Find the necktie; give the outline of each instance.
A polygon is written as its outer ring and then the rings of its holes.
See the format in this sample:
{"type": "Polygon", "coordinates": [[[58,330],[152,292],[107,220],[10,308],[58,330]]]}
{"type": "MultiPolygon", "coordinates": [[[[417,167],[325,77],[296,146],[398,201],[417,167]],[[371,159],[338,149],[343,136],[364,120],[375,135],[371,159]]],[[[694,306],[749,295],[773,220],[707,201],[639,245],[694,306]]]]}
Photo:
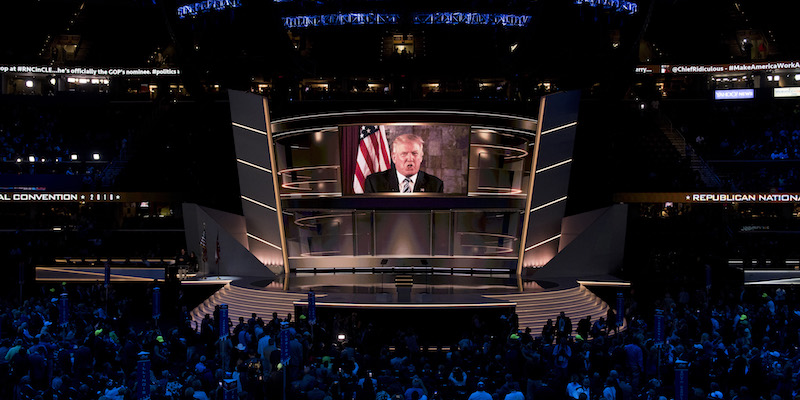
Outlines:
{"type": "Polygon", "coordinates": [[[402,189],[402,193],[411,193],[412,191],[411,182],[412,182],[410,178],[405,178],[403,182],[402,189]]]}

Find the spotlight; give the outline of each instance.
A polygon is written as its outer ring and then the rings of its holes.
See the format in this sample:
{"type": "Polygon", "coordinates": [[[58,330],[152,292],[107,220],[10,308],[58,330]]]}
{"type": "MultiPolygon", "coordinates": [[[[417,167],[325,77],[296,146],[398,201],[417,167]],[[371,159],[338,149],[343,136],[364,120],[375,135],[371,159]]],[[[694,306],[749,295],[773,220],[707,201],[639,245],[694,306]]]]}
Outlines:
{"type": "Polygon", "coordinates": [[[339,341],[344,341],[346,338],[345,334],[339,334],[338,333],[337,338],[339,341]]]}
{"type": "Polygon", "coordinates": [[[32,80],[28,80],[25,82],[25,86],[28,88],[33,88],[34,86],[34,82],[32,80]]]}
{"type": "Polygon", "coordinates": [[[50,80],[50,84],[54,86],[56,85],[56,80],[55,78],[51,78],[50,80]]]}
{"type": "Polygon", "coordinates": [[[77,161],[78,159],[78,155],[76,154],[72,154],[71,153],[70,158],[73,161],[77,161]]]}
{"type": "Polygon", "coordinates": [[[98,153],[93,153],[92,155],[92,159],[96,161],[100,160],[100,154],[98,153]]]}
{"type": "Polygon", "coordinates": [[[30,162],[34,162],[36,161],[36,157],[32,155],[28,157],[28,161],[30,162]]]}

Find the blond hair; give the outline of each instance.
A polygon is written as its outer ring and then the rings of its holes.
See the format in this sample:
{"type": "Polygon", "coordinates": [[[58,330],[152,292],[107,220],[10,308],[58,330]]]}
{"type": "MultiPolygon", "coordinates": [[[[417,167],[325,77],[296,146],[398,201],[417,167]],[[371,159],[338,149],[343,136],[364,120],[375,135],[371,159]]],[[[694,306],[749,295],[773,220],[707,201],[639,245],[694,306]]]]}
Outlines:
{"type": "Polygon", "coordinates": [[[424,154],[424,140],[418,135],[411,133],[406,133],[398,136],[393,140],[392,145],[392,154],[395,154],[395,149],[397,144],[402,144],[415,143],[419,144],[421,153],[424,154]]]}

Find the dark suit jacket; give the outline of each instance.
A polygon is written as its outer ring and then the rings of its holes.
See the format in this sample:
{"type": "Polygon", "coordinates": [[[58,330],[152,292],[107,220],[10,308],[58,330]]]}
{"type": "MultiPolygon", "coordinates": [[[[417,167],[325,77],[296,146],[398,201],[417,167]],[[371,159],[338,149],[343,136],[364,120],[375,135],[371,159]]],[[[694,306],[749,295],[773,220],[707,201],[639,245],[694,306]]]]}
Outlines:
{"type": "MultiPolygon", "coordinates": [[[[371,174],[366,178],[364,192],[371,193],[400,192],[396,169],[392,168],[388,170],[371,174]]],[[[436,177],[420,170],[417,177],[413,191],[415,193],[421,192],[430,193],[443,193],[443,181],[436,177]]]]}

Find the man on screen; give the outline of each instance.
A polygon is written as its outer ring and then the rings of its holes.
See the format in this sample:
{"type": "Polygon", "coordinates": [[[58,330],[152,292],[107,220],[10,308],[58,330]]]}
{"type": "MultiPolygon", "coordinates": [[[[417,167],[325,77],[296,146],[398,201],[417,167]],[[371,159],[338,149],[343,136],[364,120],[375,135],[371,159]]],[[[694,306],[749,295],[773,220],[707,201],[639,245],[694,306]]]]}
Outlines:
{"type": "Polygon", "coordinates": [[[415,193],[419,192],[432,193],[443,193],[443,182],[438,178],[419,170],[423,157],[423,148],[424,142],[422,138],[414,134],[402,134],[395,138],[391,147],[391,156],[394,166],[388,170],[371,174],[366,178],[365,183],[364,193],[398,192],[403,193],[415,193]]]}

